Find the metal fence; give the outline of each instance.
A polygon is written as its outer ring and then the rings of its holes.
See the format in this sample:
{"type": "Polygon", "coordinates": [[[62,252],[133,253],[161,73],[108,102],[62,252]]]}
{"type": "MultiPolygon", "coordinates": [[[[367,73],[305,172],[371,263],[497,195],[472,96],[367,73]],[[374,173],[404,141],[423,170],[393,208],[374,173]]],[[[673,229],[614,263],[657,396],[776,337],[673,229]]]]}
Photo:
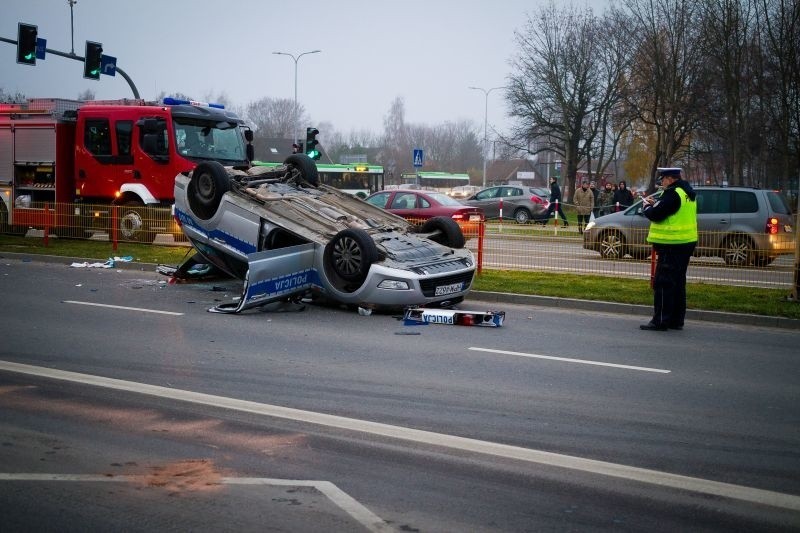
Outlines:
{"type": "Polygon", "coordinates": [[[10,216],[4,209],[0,211],[0,233],[23,235],[28,234],[30,230],[38,230],[46,242],[51,236],[68,238],[110,241],[115,245],[121,242],[159,243],[180,242],[187,242],[180,228],[174,220],[170,206],[112,205],[76,203],[63,203],[31,202],[33,203],[15,207],[10,216]]]}
{"type": "MultiPolygon", "coordinates": [[[[490,220],[485,223],[482,239],[470,238],[466,244],[480,259],[480,268],[553,272],[584,273],[618,278],[649,279],[653,268],[652,248],[646,244],[646,230],[634,231],[632,240],[642,244],[634,247],[630,242],[614,242],[602,237],[593,238],[590,233],[581,233],[572,221],[568,227],[548,221],[546,225],[536,224],[519,225],[508,221],[490,220]],[[605,248],[615,246],[616,250],[611,252],[605,248]]],[[[730,235],[701,233],[699,244],[691,261],[687,275],[689,281],[698,282],[791,290],[793,286],[794,258],[794,241],[789,241],[790,248],[772,258],[774,250],[756,247],[753,240],[745,246],[739,241],[733,240],[730,235]],[[711,247],[711,242],[720,244],[711,247]]]]}
{"type": "MultiPolygon", "coordinates": [[[[644,234],[634,235],[633,240],[644,244],[636,248],[628,241],[617,243],[616,253],[612,250],[614,242],[589,239],[589,234],[579,233],[571,217],[570,225],[565,227],[548,220],[547,224],[518,224],[513,221],[492,220],[462,226],[468,247],[476,256],[480,269],[528,270],[532,271],[581,273],[633,279],[650,279],[652,268],[650,249],[646,244],[644,234]]],[[[14,210],[10,225],[7,211],[0,210],[0,233],[39,235],[46,241],[52,236],[107,241],[113,243],[130,242],[164,244],[187,244],[186,240],[172,216],[170,207],[159,207],[126,205],[118,206],[79,204],[40,204],[14,210]]],[[[731,250],[731,239],[711,239],[712,235],[701,235],[700,245],[690,264],[688,275],[689,281],[792,290],[793,282],[795,241],[790,242],[791,247],[772,259],[773,251],[755,246],[753,242],[745,249],[731,250]],[[704,245],[712,240],[726,244],[715,247],[704,245]]]]}

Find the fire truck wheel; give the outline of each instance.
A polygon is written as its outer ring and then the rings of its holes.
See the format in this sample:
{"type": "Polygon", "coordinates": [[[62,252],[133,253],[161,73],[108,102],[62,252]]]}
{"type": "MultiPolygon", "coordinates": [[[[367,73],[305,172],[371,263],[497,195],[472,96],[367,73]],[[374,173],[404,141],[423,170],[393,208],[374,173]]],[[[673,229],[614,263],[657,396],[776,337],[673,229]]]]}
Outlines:
{"type": "Polygon", "coordinates": [[[224,194],[230,190],[230,179],[223,165],[214,161],[199,163],[192,174],[187,191],[187,200],[192,211],[199,219],[208,220],[216,213],[224,194]]]}
{"type": "Polygon", "coordinates": [[[419,233],[430,234],[428,238],[442,245],[457,249],[462,249],[465,245],[465,239],[458,223],[449,217],[439,216],[426,220],[419,229],[419,233]]]}
{"type": "Polygon", "coordinates": [[[6,208],[4,203],[0,201],[0,234],[9,233],[10,229],[9,220],[9,215],[6,208]]]}
{"type": "Polygon", "coordinates": [[[155,233],[150,229],[147,217],[147,208],[142,204],[136,201],[129,201],[122,205],[119,212],[119,236],[121,240],[142,242],[143,243],[152,243],[155,237],[155,233]]]}
{"type": "Polygon", "coordinates": [[[293,171],[299,171],[301,178],[306,182],[314,187],[319,187],[319,177],[316,165],[311,158],[304,154],[293,154],[286,159],[284,164],[293,171]]]}
{"type": "Polygon", "coordinates": [[[13,225],[9,224],[9,214],[4,203],[0,201],[0,234],[24,235],[27,231],[27,226],[13,225]]]}
{"type": "Polygon", "coordinates": [[[334,283],[342,290],[351,291],[357,289],[366,278],[372,264],[378,260],[378,251],[375,243],[370,235],[365,230],[354,228],[348,228],[337,233],[326,246],[324,252],[324,261],[326,272],[333,274],[332,278],[336,281],[340,280],[345,283],[334,283]]]}

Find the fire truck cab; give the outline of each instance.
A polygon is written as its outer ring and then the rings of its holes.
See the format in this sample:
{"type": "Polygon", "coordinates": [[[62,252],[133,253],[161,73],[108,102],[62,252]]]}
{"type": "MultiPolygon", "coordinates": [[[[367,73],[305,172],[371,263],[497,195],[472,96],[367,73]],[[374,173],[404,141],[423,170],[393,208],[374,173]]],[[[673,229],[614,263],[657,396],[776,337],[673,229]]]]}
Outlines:
{"type": "MultiPolygon", "coordinates": [[[[84,102],[60,99],[31,99],[24,103],[0,104],[0,231],[33,227],[68,228],[72,231],[113,225],[119,230],[121,239],[151,241],[156,232],[169,230],[158,227],[145,217],[142,208],[146,206],[163,206],[167,212],[174,201],[174,181],[177,174],[190,171],[200,162],[212,160],[227,166],[248,167],[252,152],[252,134],[236,115],[218,106],[166,98],[163,103],[148,103],[141,100],[97,101],[84,102]]],[[[171,217],[158,218],[168,224],[171,217]]]]}

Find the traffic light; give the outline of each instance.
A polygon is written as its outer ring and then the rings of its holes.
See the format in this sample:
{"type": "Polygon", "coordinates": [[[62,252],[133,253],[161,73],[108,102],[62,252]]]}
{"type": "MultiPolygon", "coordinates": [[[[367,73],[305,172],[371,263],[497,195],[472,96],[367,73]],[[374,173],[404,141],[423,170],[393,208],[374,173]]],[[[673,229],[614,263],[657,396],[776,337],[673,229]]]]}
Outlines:
{"type": "Polygon", "coordinates": [[[314,160],[320,160],[321,154],[317,147],[319,143],[316,139],[316,135],[320,132],[317,128],[309,127],[307,129],[305,147],[305,152],[307,156],[314,160]]]}
{"type": "Polygon", "coordinates": [[[23,23],[18,23],[17,58],[17,63],[29,65],[34,65],[36,64],[37,26],[23,23]]]}
{"type": "Polygon", "coordinates": [[[98,80],[100,76],[101,68],[102,53],[103,51],[101,43],[86,41],[86,46],[84,64],[84,78],[98,80]]]}

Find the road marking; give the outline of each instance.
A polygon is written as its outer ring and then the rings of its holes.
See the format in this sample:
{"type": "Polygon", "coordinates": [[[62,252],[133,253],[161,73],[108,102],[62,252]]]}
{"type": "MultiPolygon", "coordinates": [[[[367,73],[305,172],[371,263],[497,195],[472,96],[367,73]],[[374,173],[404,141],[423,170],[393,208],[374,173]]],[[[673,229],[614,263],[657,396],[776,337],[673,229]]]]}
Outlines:
{"type": "Polygon", "coordinates": [[[800,496],[636,467],[533,449],[456,436],[321,413],[158,386],[5,361],[0,361],[0,370],[130,392],[196,404],[307,423],[458,450],[591,473],[653,485],[750,502],[800,512],[800,496]]]}
{"type": "Polygon", "coordinates": [[[142,308],[131,307],[89,302],[66,300],[62,301],[62,303],[108,308],[142,312],[168,315],[175,316],[183,316],[184,313],[142,308]]]}
{"type": "Polygon", "coordinates": [[[634,366],[610,363],[588,360],[550,356],[535,354],[495,349],[475,347],[470,347],[469,350],[475,351],[479,351],[524,357],[540,359],[544,359],[582,364],[601,366],[658,373],[671,373],[671,370],[634,366]]]}
{"type": "MultiPolygon", "coordinates": [[[[226,485],[248,485],[255,486],[260,485],[302,487],[312,487],[324,495],[337,506],[370,531],[378,532],[392,530],[387,523],[345,492],[329,481],[307,480],[296,480],[269,478],[256,478],[222,477],[220,483],[226,485]]],[[[124,475],[114,476],[104,475],[59,474],[20,473],[0,473],[0,481],[54,481],[77,482],[127,482],[140,483],[144,480],[149,479],[148,476],[124,475]]]]}

